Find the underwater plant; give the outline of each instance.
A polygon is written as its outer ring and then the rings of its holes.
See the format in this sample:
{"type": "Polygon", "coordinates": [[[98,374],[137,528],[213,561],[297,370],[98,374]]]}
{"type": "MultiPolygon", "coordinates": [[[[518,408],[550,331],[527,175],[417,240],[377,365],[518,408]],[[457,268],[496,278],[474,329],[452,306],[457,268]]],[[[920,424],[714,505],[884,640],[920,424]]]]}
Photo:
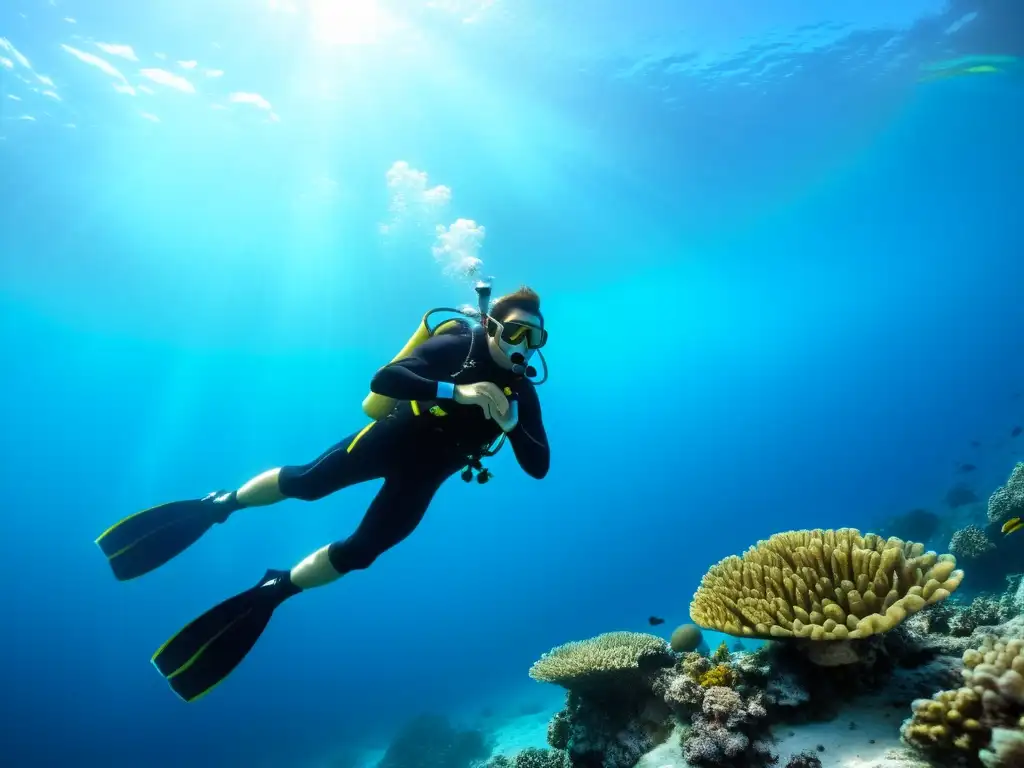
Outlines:
{"type": "MultiPolygon", "coordinates": [[[[963,698],[962,711],[946,712],[943,722],[923,722],[936,710],[924,697],[959,680],[959,655],[987,632],[1002,636],[1015,623],[1024,631],[1024,594],[1017,579],[1002,597],[982,596],[970,602],[950,598],[964,578],[952,555],[926,552],[922,544],[845,529],[782,532],[710,567],[693,597],[690,614],[697,624],[734,635],[768,640],[757,651],[732,653],[724,642],[712,653],[677,653],[661,638],[634,632],[613,632],[559,646],[542,655],[529,671],[533,679],[566,687],[566,704],[548,723],[546,765],[568,768],[629,768],[670,763],[695,768],[756,768],[787,764],[773,726],[834,719],[847,706],[865,700],[903,708],[914,701],[916,725],[905,727],[906,765],[921,765],[911,753],[923,738],[938,739],[937,724],[947,729],[929,753],[944,765],[971,768],[1022,768],[1015,759],[1024,725],[1024,705],[1007,708],[1005,687],[1024,693],[1024,651],[1016,662],[1008,657],[1023,641],[991,640],[971,660],[976,695],[955,688],[951,695],[963,698]],[[1003,696],[998,722],[970,708],[992,702],[993,690],[1003,696]],[[958,748],[952,723],[959,715],[962,726],[972,731],[965,748],[958,748]],[[992,682],[984,683],[992,663],[1004,665],[992,682]]],[[[820,765],[814,753],[794,751],[788,764],[800,766],[820,765]]],[[[892,740],[899,738],[898,719],[889,725],[892,740]]],[[[509,760],[489,768],[517,768],[509,760]]]]}

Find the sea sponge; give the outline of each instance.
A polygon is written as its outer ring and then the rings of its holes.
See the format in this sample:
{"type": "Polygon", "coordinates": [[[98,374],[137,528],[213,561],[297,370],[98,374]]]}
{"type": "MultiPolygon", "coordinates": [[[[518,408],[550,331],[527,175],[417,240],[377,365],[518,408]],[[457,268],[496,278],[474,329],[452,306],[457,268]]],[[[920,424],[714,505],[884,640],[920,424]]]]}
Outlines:
{"type": "Polygon", "coordinates": [[[886,539],[849,528],[836,530],[802,530],[779,533],[749,548],[742,557],[730,556],[720,561],[706,573],[690,605],[691,618],[699,625],[737,636],[768,638],[800,637],[815,640],[859,639],[890,630],[927,605],[940,602],[957,589],[963,577],[952,555],[924,551],[924,546],[893,537],[886,539]]]}
{"type": "Polygon", "coordinates": [[[699,627],[692,623],[688,623],[679,626],[674,630],[669,641],[672,649],[677,652],[685,653],[695,651],[702,641],[702,633],[699,627]]]}
{"type": "Polygon", "coordinates": [[[529,674],[534,680],[557,684],[571,690],[595,686],[602,687],[610,683],[632,681],[645,672],[672,664],[674,660],[670,647],[663,639],[646,633],[626,632],[610,632],[585,640],[572,642],[559,646],[544,654],[531,666],[529,674]]]}
{"type": "Polygon", "coordinates": [[[1024,517],[1024,462],[1018,462],[1013,469],[1009,478],[1005,484],[997,489],[989,498],[987,508],[987,515],[990,522],[997,523],[1003,520],[1017,516],[1024,517]]]}
{"type": "MultiPolygon", "coordinates": [[[[1002,754],[1012,755],[1021,746],[1018,737],[1007,733],[999,733],[999,744],[994,743],[994,729],[1022,733],[1024,729],[1024,639],[999,639],[986,635],[979,647],[964,651],[964,686],[956,690],[942,691],[927,700],[918,700],[912,703],[913,715],[903,725],[901,732],[905,741],[928,751],[940,753],[944,751],[973,754],[983,747],[993,745],[988,764],[999,767],[1002,754]]],[[[1018,764],[1008,761],[1007,766],[1018,764]]]]}

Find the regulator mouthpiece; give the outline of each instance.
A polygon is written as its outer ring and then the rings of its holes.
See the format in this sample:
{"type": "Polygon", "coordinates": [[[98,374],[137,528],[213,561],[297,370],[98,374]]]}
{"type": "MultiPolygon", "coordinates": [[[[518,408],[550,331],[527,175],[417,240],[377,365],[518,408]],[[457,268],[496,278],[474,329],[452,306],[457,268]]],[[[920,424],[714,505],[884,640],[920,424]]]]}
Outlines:
{"type": "Polygon", "coordinates": [[[492,288],[491,279],[480,279],[474,287],[478,297],[478,306],[481,322],[488,312],[492,288]]]}

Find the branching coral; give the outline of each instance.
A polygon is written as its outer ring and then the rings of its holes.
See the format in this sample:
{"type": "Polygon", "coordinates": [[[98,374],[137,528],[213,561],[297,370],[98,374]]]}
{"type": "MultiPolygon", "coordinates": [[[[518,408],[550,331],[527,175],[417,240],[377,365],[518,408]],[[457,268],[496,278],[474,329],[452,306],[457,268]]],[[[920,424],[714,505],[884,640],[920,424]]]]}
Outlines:
{"type": "Polygon", "coordinates": [[[603,687],[619,681],[635,679],[652,670],[671,664],[674,660],[670,647],[663,639],[649,634],[632,632],[610,632],[587,640],[571,642],[552,649],[532,665],[529,674],[534,680],[557,684],[569,689],[603,687]]]}
{"type": "Polygon", "coordinates": [[[711,568],[703,578],[690,606],[691,617],[697,624],[733,635],[767,638],[799,637],[817,640],[857,639],[888,631],[925,606],[942,601],[959,586],[964,572],[956,570],[956,557],[924,551],[923,545],[890,538],[886,540],[874,534],[863,536],[855,529],[826,530],[816,529],[780,533],[756,544],[740,557],[730,555],[711,568]]]}
{"type": "Polygon", "coordinates": [[[1007,482],[993,493],[988,500],[987,514],[990,522],[997,523],[1016,516],[1024,518],[1024,462],[1017,462],[1007,482]]]}
{"type": "Polygon", "coordinates": [[[955,532],[950,540],[949,547],[951,553],[957,557],[967,559],[976,558],[995,548],[995,544],[990,540],[983,530],[972,524],[955,532]]]}
{"type": "Polygon", "coordinates": [[[958,755],[975,763],[979,760],[989,768],[1009,768],[1022,764],[1014,761],[1024,750],[1024,639],[999,639],[990,635],[985,637],[979,647],[964,652],[964,686],[956,690],[942,691],[929,700],[918,700],[913,703],[913,716],[904,723],[901,732],[905,741],[935,755],[947,758],[958,755]]]}

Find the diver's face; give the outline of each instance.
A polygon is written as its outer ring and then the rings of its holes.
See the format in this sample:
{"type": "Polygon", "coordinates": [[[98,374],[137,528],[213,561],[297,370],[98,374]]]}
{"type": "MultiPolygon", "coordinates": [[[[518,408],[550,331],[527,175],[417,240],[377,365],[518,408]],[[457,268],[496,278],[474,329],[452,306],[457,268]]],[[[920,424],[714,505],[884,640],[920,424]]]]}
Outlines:
{"type": "Polygon", "coordinates": [[[492,336],[488,336],[488,345],[493,359],[504,368],[511,369],[515,361],[522,365],[526,365],[536,350],[546,342],[546,332],[543,328],[543,321],[539,316],[520,309],[513,309],[500,322],[501,328],[492,336]]]}

